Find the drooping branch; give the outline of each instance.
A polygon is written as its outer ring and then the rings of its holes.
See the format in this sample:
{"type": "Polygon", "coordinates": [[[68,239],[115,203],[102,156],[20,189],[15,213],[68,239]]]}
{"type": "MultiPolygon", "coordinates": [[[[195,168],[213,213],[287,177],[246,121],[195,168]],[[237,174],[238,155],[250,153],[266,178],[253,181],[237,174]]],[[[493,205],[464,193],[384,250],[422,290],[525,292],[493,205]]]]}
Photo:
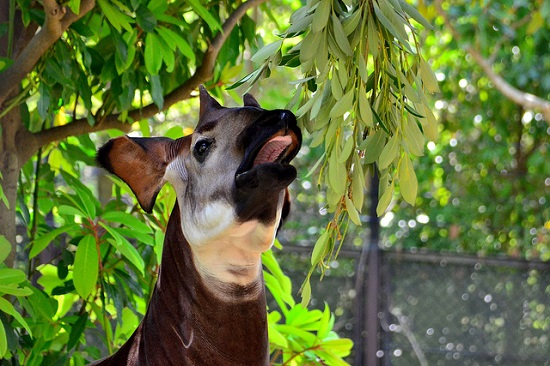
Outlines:
{"type": "MultiPolygon", "coordinates": [[[[241,5],[227,18],[222,27],[222,31],[218,33],[211,41],[209,46],[202,59],[201,65],[197,68],[194,74],[182,84],[164,97],[164,103],[163,108],[164,110],[178,102],[190,98],[192,92],[197,89],[199,85],[211,79],[213,74],[216,60],[221,49],[231,32],[239,21],[245,14],[250,9],[268,0],[249,0],[241,5]]],[[[130,130],[130,125],[119,120],[120,114],[112,114],[105,117],[95,126],[90,126],[86,119],[80,119],[66,125],[56,127],[34,134],[33,138],[36,142],[35,146],[42,146],[51,142],[63,139],[69,136],[99,131],[109,129],[119,129],[125,131],[130,130]]],[[[139,120],[152,117],[161,111],[153,102],[143,108],[135,109],[128,112],[128,116],[130,120],[139,120]]]]}
{"type": "Polygon", "coordinates": [[[43,25],[17,57],[13,64],[6,70],[2,74],[2,83],[0,83],[0,107],[13,89],[17,87],[26,76],[34,67],[40,58],[62,35],[65,30],[73,23],[90,11],[95,5],[95,0],[82,0],[80,6],[80,13],[76,14],[66,7],[58,5],[56,0],[44,0],[43,4],[45,15],[45,20],[43,25]]]}
{"type": "MultiPolygon", "coordinates": [[[[467,44],[464,49],[474,60],[481,68],[489,79],[494,84],[495,88],[507,98],[516,104],[526,109],[531,109],[540,111],[548,124],[550,124],[550,101],[544,99],[529,93],[519,90],[509,83],[502,77],[494,71],[493,66],[490,61],[484,58],[480,52],[471,45],[467,44]]],[[[444,19],[446,25],[453,35],[454,38],[458,40],[462,39],[462,35],[456,29],[446,13],[441,6],[441,0],[437,0],[435,3],[437,13],[444,19]]]]}

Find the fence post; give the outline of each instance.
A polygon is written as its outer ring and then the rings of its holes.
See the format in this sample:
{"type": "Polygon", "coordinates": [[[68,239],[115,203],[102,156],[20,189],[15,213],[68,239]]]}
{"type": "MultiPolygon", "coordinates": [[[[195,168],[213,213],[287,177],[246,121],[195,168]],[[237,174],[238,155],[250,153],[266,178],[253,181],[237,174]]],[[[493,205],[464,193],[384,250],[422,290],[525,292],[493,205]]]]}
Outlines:
{"type": "Polygon", "coordinates": [[[355,287],[356,293],[355,315],[356,323],[355,341],[356,347],[355,366],[376,366],[380,364],[380,359],[376,356],[376,352],[380,349],[380,341],[379,337],[380,323],[378,316],[380,309],[380,250],[379,246],[380,232],[380,223],[376,212],[376,208],[378,203],[379,185],[379,179],[375,168],[375,172],[371,178],[370,187],[369,232],[369,239],[364,242],[356,273],[357,274],[355,287]]]}

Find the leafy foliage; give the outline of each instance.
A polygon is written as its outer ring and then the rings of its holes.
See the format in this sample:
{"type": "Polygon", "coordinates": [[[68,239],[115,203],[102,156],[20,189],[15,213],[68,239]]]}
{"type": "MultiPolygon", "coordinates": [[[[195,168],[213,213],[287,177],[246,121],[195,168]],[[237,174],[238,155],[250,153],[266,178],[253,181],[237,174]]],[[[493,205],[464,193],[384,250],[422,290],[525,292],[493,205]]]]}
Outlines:
{"type": "MultiPolygon", "coordinates": [[[[363,209],[364,198],[365,174],[377,170],[380,176],[380,198],[377,211],[380,216],[387,209],[398,181],[402,197],[410,204],[414,204],[419,187],[410,156],[422,156],[425,137],[434,140],[437,134],[437,126],[425,95],[438,90],[437,81],[429,65],[420,54],[418,32],[411,22],[431,28],[430,24],[410,5],[404,1],[379,2],[371,1],[353,1],[335,2],[328,0],[310,1],[291,16],[291,25],[276,42],[266,45],[256,53],[252,60],[261,63],[258,69],[235,84],[252,83],[276,66],[299,67],[304,78],[295,82],[298,87],[288,107],[299,105],[297,113],[307,131],[312,134],[311,146],[324,145],[324,153],[315,166],[320,166],[318,185],[327,187],[326,196],[328,211],[333,213],[333,218],[315,244],[311,261],[313,266],[308,279],[316,265],[323,268],[335,257],[346,233],[349,221],[361,226],[359,212],[363,209]]],[[[304,291],[304,304],[308,302],[307,291],[304,291]]]]}
{"type": "Polygon", "coordinates": [[[264,276],[267,287],[282,311],[274,310],[270,311],[268,315],[269,334],[272,356],[272,364],[278,364],[278,359],[285,365],[301,365],[316,362],[320,362],[332,365],[346,365],[347,363],[343,361],[343,357],[348,356],[353,344],[350,339],[340,339],[333,329],[335,318],[331,313],[329,308],[326,304],[324,311],[316,310],[309,310],[301,305],[296,303],[292,296],[292,286],[289,278],[283,274],[272,252],[269,251],[263,254],[262,260],[266,269],[264,276]]]}

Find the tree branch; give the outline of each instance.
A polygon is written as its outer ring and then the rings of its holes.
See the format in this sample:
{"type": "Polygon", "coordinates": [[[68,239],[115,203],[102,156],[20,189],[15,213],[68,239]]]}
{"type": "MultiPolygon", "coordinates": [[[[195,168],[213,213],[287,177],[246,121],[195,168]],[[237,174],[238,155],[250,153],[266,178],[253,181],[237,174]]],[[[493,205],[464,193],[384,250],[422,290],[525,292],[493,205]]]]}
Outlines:
{"type": "Polygon", "coordinates": [[[63,33],[70,25],[90,11],[95,5],[95,0],[81,0],[80,14],[75,14],[69,9],[57,4],[56,0],[44,0],[43,3],[45,15],[45,20],[43,25],[17,57],[12,65],[2,73],[2,83],[0,83],[0,107],[11,93],[34,67],[42,55],[61,37],[63,33]]]}
{"type": "Polygon", "coordinates": [[[75,136],[112,129],[117,129],[125,132],[129,132],[132,124],[113,119],[103,121],[92,126],[88,123],[87,119],[79,119],[65,125],[55,127],[36,133],[32,133],[25,129],[18,133],[16,145],[17,144],[20,161],[24,163],[42,146],[44,146],[52,142],[62,140],[70,136],[75,136]]]}
{"type": "MultiPolygon", "coordinates": [[[[194,74],[182,84],[164,97],[164,111],[177,102],[190,98],[192,91],[196,90],[198,86],[212,78],[216,60],[219,53],[223,45],[239,20],[243,17],[247,10],[248,10],[268,0],[249,0],[241,5],[227,18],[222,27],[222,31],[217,34],[212,40],[208,48],[203,57],[201,65],[197,68],[194,74]]],[[[35,146],[41,146],[70,136],[110,129],[117,129],[125,131],[129,131],[131,126],[129,123],[124,123],[119,120],[120,114],[112,114],[105,117],[95,126],[90,126],[86,119],[80,119],[65,125],[56,127],[33,134],[32,139],[36,142],[35,146]]],[[[141,108],[128,111],[129,120],[139,120],[151,117],[160,112],[159,108],[153,103],[141,108]]]]}
{"type": "MultiPolygon", "coordinates": [[[[482,56],[478,50],[468,44],[464,46],[465,50],[481,68],[494,85],[497,90],[507,98],[516,104],[521,106],[526,109],[532,109],[541,111],[546,122],[550,125],[550,101],[544,99],[529,93],[521,91],[510,84],[507,81],[494,71],[492,64],[482,56]]],[[[462,36],[456,29],[451,21],[441,6],[441,0],[437,0],[435,3],[436,10],[440,16],[444,19],[446,25],[449,29],[456,40],[461,40],[462,36]]]]}
{"type": "MultiPolygon", "coordinates": [[[[248,10],[259,5],[268,0],[250,0],[243,3],[227,18],[222,27],[222,31],[218,33],[212,40],[208,48],[203,57],[202,62],[193,75],[181,85],[165,96],[163,108],[165,110],[174,104],[178,102],[189,98],[192,91],[196,90],[199,85],[211,79],[212,77],[217,57],[222,47],[239,20],[243,17],[248,10]]],[[[127,115],[134,120],[138,120],[151,117],[160,111],[158,107],[153,103],[142,108],[130,111],[127,115]]],[[[109,115],[106,119],[118,119],[118,115],[109,115]]]]}

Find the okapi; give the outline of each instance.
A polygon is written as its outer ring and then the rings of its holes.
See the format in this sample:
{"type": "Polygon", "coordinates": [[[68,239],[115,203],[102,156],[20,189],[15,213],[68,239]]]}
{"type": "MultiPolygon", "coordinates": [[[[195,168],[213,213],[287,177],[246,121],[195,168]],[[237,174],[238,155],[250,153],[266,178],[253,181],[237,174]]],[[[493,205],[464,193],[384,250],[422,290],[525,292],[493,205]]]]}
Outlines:
{"type": "Polygon", "coordinates": [[[171,183],[177,195],[177,201],[168,222],[158,278],[144,318],[129,340],[114,354],[100,361],[95,365],[268,365],[269,359],[265,290],[262,272],[261,254],[272,246],[278,227],[289,211],[288,186],[296,177],[296,169],[289,164],[301,146],[301,134],[294,115],[289,110],[264,110],[249,93],[244,96],[244,107],[224,108],[201,86],[199,122],[192,134],[175,140],[161,137],[145,138],[121,137],[110,140],[98,150],[97,159],[100,165],[126,182],[135,194],[140,205],[147,212],[151,212],[158,192],[166,181],[171,183]]]}

